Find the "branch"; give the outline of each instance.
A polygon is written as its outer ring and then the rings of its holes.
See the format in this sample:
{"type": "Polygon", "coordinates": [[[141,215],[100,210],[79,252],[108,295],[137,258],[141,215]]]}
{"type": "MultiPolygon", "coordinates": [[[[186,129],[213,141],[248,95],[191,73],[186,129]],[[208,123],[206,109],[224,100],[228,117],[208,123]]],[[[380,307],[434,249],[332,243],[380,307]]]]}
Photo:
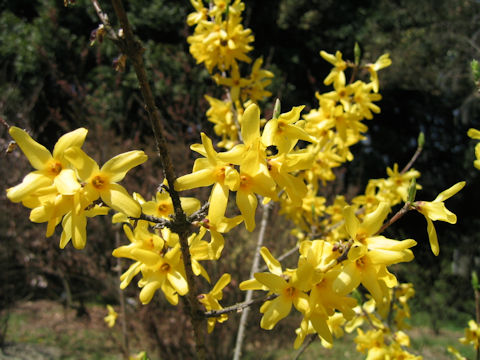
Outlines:
{"type": "Polygon", "coordinates": [[[408,200],[401,209],[391,218],[385,223],[375,235],[379,235],[380,234],[387,228],[397,221],[402,217],[409,211],[413,209],[412,205],[408,200]]]}
{"type": "Polygon", "coordinates": [[[403,174],[409,170],[412,166],[421,153],[423,149],[424,143],[424,136],[422,131],[419,136],[417,141],[418,145],[416,151],[410,160],[405,167],[401,170],[400,174],[403,174]]]}
{"type": "Polygon", "coordinates": [[[109,21],[107,14],[103,12],[97,0],[91,0],[93,6],[97,14],[97,15],[104,26],[111,40],[115,42],[118,46],[119,39],[117,35],[113,29],[109,21]]]}
{"type": "Polygon", "coordinates": [[[203,317],[198,314],[202,311],[199,303],[196,298],[198,292],[192,267],[188,243],[188,237],[191,232],[191,225],[187,220],[186,216],[182,208],[179,195],[174,189],[174,185],[176,177],[164,134],[165,132],[161,119],[159,111],[156,106],[153,94],[148,81],[142,55],[144,50],[141,44],[135,38],[122,2],[121,0],[112,0],[112,4],[121,26],[123,30],[124,37],[119,39],[117,44],[132,63],[137,77],[147,113],[149,118],[154,135],[165,178],[169,189],[175,213],[172,224],[179,237],[180,246],[189,290],[187,294],[190,314],[195,338],[197,357],[202,360],[207,358],[204,338],[205,326],[205,322],[203,317]]]}
{"type": "Polygon", "coordinates": [[[311,334],[308,339],[307,342],[304,343],[296,355],[294,359],[294,360],[298,360],[303,353],[318,336],[318,334],[311,334]]]}
{"type": "Polygon", "coordinates": [[[224,308],[220,310],[213,310],[206,312],[203,313],[204,316],[208,318],[209,317],[217,317],[223,314],[229,313],[232,312],[240,312],[244,309],[249,307],[254,304],[264,302],[275,299],[279,295],[277,294],[271,294],[265,297],[253,299],[224,308]]]}

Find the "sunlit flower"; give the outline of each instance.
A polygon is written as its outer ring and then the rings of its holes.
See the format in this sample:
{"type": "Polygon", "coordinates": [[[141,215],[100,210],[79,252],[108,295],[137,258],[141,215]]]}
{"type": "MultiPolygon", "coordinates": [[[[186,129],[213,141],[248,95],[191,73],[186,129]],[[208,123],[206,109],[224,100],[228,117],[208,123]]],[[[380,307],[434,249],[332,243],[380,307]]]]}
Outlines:
{"type": "Polygon", "coordinates": [[[76,178],[74,170],[70,167],[68,161],[64,156],[65,151],[73,147],[82,147],[88,130],[81,128],[66,134],[59,138],[52,153],[43,146],[32,139],[28,133],[17,127],[12,126],[8,129],[10,134],[24,153],[31,164],[37,170],[30,173],[23,179],[22,183],[12,188],[7,189],[7,197],[14,202],[18,202],[37,190],[50,185],[54,183],[58,193],[66,195],[71,195],[80,189],[80,185],[76,178]]]}
{"type": "Polygon", "coordinates": [[[135,217],[139,217],[141,212],[140,204],[132,198],[122,186],[116,183],[123,179],[128,171],[134,167],[141,164],[147,160],[147,155],[142,151],[132,151],[120,154],[107,161],[100,169],[97,163],[80,149],[77,147],[65,150],[65,156],[75,167],[79,178],[85,183],[84,190],[85,196],[90,202],[94,201],[100,197],[110,207],[129,216],[135,217]]]}
{"type": "Polygon", "coordinates": [[[425,216],[427,223],[427,230],[431,249],[436,257],[439,253],[439,246],[436,231],[433,222],[438,220],[454,224],[456,223],[457,219],[456,215],[450,211],[445,206],[444,201],[451,197],[461,190],[465,186],[465,182],[463,181],[454,185],[448,189],[440,193],[432,202],[418,201],[413,204],[414,208],[425,216]]]}

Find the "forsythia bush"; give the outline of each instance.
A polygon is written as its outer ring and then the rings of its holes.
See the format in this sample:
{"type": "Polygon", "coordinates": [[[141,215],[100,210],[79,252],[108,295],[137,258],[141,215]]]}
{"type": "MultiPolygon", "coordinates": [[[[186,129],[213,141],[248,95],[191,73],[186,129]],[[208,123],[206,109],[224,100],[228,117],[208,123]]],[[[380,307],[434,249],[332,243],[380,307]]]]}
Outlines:
{"type": "MultiPolygon", "coordinates": [[[[148,158],[143,151],[134,150],[115,156],[100,167],[82,148],[88,130],[80,128],[62,136],[51,152],[31,138],[27,131],[11,125],[9,132],[35,170],[27,175],[20,184],[7,190],[8,198],[31,209],[31,222],[47,223],[46,237],[50,237],[61,222],[60,248],[66,247],[70,241],[76,249],[85,248],[87,240],[87,218],[114,212],[113,222],[122,223],[128,243],[113,250],[113,255],[134,261],[121,277],[121,289],[127,287],[134,278],[139,278],[140,300],[145,305],[160,291],[171,305],[177,305],[180,297],[191,293],[195,279],[190,277],[190,272],[214,284],[209,292],[192,294],[205,311],[201,323],[210,332],[238,307],[222,310],[222,291],[230,282],[231,276],[227,273],[214,280],[201,264],[206,261],[221,261],[224,246],[234,246],[235,239],[228,239],[229,230],[242,225],[251,233],[257,226],[255,216],[259,208],[266,212],[273,202],[296,227],[291,231],[297,238],[296,267],[284,269],[276,256],[263,246],[259,252],[268,270],[240,283],[240,290],[261,290],[267,293],[259,310],[263,315],[259,326],[271,330],[295,308],[302,316],[293,346],[298,349],[310,333],[321,338],[323,346],[332,347],[333,338],[355,330],[357,349],[371,359],[420,359],[407,351],[410,341],[404,330],[410,313],[408,301],[414,294],[413,284],[399,284],[388,266],[414,260],[414,239],[391,239],[382,235],[385,229],[408,211],[414,210],[425,216],[432,253],[438,256],[440,249],[433,221],[444,221],[455,225],[457,217],[445,207],[445,201],[463,188],[465,182],[459,182],[442,192],[432,201],[415,200],[420,172],[412,167],[413,161],[401,169],[396,163],[387,169],[385,178],[371,179],[363,193],[350,200],[337,193],[332,203],[319,193],[326,183],[335,180],[334,169],[354,159],[351,147],[365,138],[368,121],[381,111],[377,103],[381,99],[378,72],[392,63],[387,53],[373,62],[362,63],[358,49],[354,61],[345,60],[338,50],[334,55],[321,50],[320,56],[333,66],[323,83],[332,86],[331,92],[315,93],[319,107],[303,113],[304,105],[282,111],[278,100],[271,118],[265,119],[258,101],[273,101],[267,88],[275,74],[263,68],[263,58],[252,59],[249,54],[253,48],[254,35],[242,25],[245,4],[239,0],[190,0],[195,10],[187,17],[187,24],[195,28],[188,40],[191,55],[206,68],[214,81],[225,90],[223,98],[205,96],[210,106],[206,115],[219,139],[213,139],[203,132],[199,143],[191,146],[191,150],[199,154],[191,172],[172,181],[166,179],[154,197],[148,200],[138,193],[130,194],[120,183],[129,170],[146,162],[148,158]],[[178,205],[173,201],[178,192],[210,186],[210,195],[206,204],[193,197],[179,197],[179,203],[190,227],[186,235],[187,249],[182,241],[184,230],[178,230],[178,205]],[[227,207],[234,199],[236,214],[227,214],[227,207]],[[361,284],[368,294],[362,297],[357,289],[361,284]],[[360,327],[365,324],[371,327],[366,331],[360,327]]],[[[119,42],[128,41],[126,28],[115,32],[101,10],[97,8],[102,24],[94,35],[94,41],[109,36],[119,42]]],[[[113,327],[117,314],[110,308],[107,322],[113,327]]],[[[477,145],[475,166],[480,169],[480,149],[477,145]]],[[[480,140],[480,132],[472,129],[468,135],[480,140]]],[[[472,338],[477,325],[472,325],[465,341],[472,338]]],[[[120,18],[122,9],[118,9],[114,0],[114,8],[120,18]]],[[[127,62],[131,54],[121,54],[127,62]]],[[[424,144],[420,136],[419,151],[424,144]]]]}

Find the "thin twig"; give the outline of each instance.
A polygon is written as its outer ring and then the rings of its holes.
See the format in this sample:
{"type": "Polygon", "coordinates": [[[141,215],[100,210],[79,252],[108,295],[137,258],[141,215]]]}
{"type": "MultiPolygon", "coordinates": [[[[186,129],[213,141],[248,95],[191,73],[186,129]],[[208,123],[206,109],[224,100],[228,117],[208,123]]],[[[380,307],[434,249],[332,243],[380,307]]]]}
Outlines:
{"type": "Polygon", "coordinates": [[[248,309],[251,305],[253,305],[257,303],[263,302],[275,299],[279,295],[277,294],[270,294],[269,296],[248,300],[250,301],[246,301],[227,307],[226,307],[220,310],[212,310],[204,313],[204,316],[208,318],[209,317],[217,317],[223,314],[234,312],[240,312],[244,309],[248,309]]]}
{"type": "Polygon", "coordinates": [[[387,228],[397,221],[402,217],[409,211],[413,209],[413,207],[411,203],[407,201],[401,209],[391,218],[375,233],[375,235],[379,235],[380,234],[387,228]]]}
{"type": "MultiPolygon", "coordinates": [[[[250,278],[253,278],[255,273],[258,272],[260,255],[260,250],[263,244],[264,240],[269,217],[272,205],[271,202],[267,204],[263,204],[262,208],[263,210],[262,218],[258,235],[257,243],[253,261],[250,273],[250,278]]],[[[233,358],[235,360],[239,360],[241,355],[245,330],[249,312],[248,306],[242,313],[239,324],[233,358]]],[[[251,301],[253,296],[253,290],[248,290],[245,297],[245,303],[251,301]]]]}
{"type": "Polygon", "coordinates": [[[109,21],[108,17],[102,10],[97,0],[91,0],[93,6],[97,14],[97,15],[107,31],[109,36],[114,42],[118,42],[118,40],[119,40],[117,35],[113,29],[109,21]]]}
{"type": "Polygon", "coordinates": [[[405,167],[401,170],[400,174],[404,174],[405,173],[410,169],[421,153],[423,149],[423,146],[418,146],[414,154],[410,160],[405,167]]]}
{"type": "Polygon", "coordinates": [[[294,360],[298,360],[300,357],[310,345],[318,336],[318,334],[311,334],[306,342],[305,342],[297,353],[294,358],[294,360]]]}

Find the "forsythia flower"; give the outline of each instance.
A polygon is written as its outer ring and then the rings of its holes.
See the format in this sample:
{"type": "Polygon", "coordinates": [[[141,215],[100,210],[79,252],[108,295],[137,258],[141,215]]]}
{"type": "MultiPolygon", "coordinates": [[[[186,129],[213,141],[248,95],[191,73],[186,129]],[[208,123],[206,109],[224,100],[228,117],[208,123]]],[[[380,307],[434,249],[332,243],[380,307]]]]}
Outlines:
{"type": "Polygon", "coordinates": [[[390,288],[396,285],[396,278],[386,270],[386,266],[401,262],[407,262],[413,260],[413,253],[409,248],[415,246],[416,242],[411,239],[400,241],[389,239],[379,235],[375,235],[380,228],[390,209],[386,203],[381,203],[375,211],[365,216],[364,220],[360,223],[356,216],[352,207],[348,206],[344,209],[345,225],[348,233],[353,242],[348,254],[348,258],[342,270],[334,282],[333,286],[338,293],[345,294],[349,293],[361,283],[368,290],[375,300],[378,305],[382,303],[382,299],[388,296],[384,284],[390,288]]]}
{"type": "Polygon", "coordinates": [[[142,271],[142,278],[138,284],[142,289],[140,293],[140,300],[144,305],[150,302],[156,290],[160,288],[169,302],[175,306],[178,302],[178,295],[185,295],[188,291],[188,286],[185,278],[183,261],[181,257],[180,246],[181,245],[177,244],[165,253],[165,241],[159,236],[148,231],[148,222],[140,220],[135,228],[133,233],[128,225],[124,225],[124,230],[131,243],[128,245],[121,246],[113,251],[112,255],[116,257],[124,257],[132,259],[136,261],[121,277],[121,289],[125,288],[130,282],[135,275],[142,271]]]}
{"type": "Polygon", "coordinates": [[[26,207],[31,208],[30,218],[32,222],[47,222],[46,237],[52,236],[56,226],[61,220],[63,229],[60,241],[60,248],[64,248],[71,239],[75,248],[82,249],[86,243],[86,218],[104,214],[108,213],[109,207],[101,206],[93,203],[100,195],[105,203],[118,210],[122,211],[131,216],[138,216],[140,207],[137,202],[130,198],[125,189],[113,182],[121,180],[132,167],[144,162],[148,157],[141,151],[135,151],[117,156],[110,161],[100,170],[94,161],[85,154],[80,148],[83,144],[87,133],[86,129],[81,128],[64,135],[57,141],[52,154],[43,146],[33,140],[25,131],[13,126],[8,129],[11,135],[25,154],[32,165],[37,170],[27,175],[20,184],[7,190],[7,197],[12,201],[17,202],[21,201],[26,207]],[[88,171],[95,172],[90,179],[88,171]]]}
{"type": "MultiPolygon", "coordinates": [[[[474,161],[474,165],[476,168],[480,170],[480,143],[477,143],[475,147],[475,152],[476,160],[474,161]]],[[[472,128],[468,130],[467,135],[471,138],[473,139],[480,140],[480,131],[472,128]]]]}
{"type": "MultiPolygon", "coordinates": [[[[219,303],[223,296],[222,289],[230,283],[231,278],[230,274],[225,273],[217,282],[213,288],[209,293],[205,294],[201,294],[197,296],[198,301],[204,305],[207,311],[216,310],[220,310],[223,308],[219,303]]],[[[228,314],[223,314],[218,317],[209,317],[207,321],[208,325],[208,331],[210,334],[213,330],[216,322],[225,322],[228,318],[228,314]]]]}
{"type": "Polygon", "coordinates": [[[111,305],[107,305],[108,313],[108,315],[104,317],[104,321],[107,323],[108,327],[112,328],[115,324],[118,314],[111,305]]]}
{"type": "Polygon", "coordinates": [[[303,274],[299,274],[295,271],[291,272],[289,279],[285,280],[280,263],[274,258],[266,247],[262,247],[261,254],[271,272],[269,273],[255,273],[255,280],[249,280],[242,282],[239,286],[241,290],[247,290],[266,289],[279,296],[273,300],[267,301],[260,307],[260,312],[264,314],[261,320],[260,326],[264,329],[271,330],[278,322],[289,314],[293,304],[297,310],[303,313],[307,312],[308,304],[308,297],[304,291],[308,289],[308,280],[303,274]]]}
{"type": "Polygon", "coordinates": [[[100,197],[108,205],[112,208],[133,217],[138,217],[141,212],[141,208],[138,202],[133,199],[122,186],[116,183],[122,180],[130,169],[145,162],[147,158],[143,151],[131,151],[116,156],[108,161],[100,169],[97,163],[79,148],[71,148],[65,151],[65,156],[76,168],[79,177],[85,184],[84,189],[86,197],[92,202],[100,197]]]}
{"type": "Polygon", "coordinates": [[[414,208],[425,216],[427,223],[427,230],[431,249],[436,257],[439,253],[439,247],[437,235],[432,221],[438,220],[447,222],[451,224],[455,224],[457,220],[456,215],[448,210],[445,206],[444,201],[451,197],[461,190],[465,185],[464,181],[456,184],[439,194],[432,202],[418,201],[413,204],[414,208]]]}
{"type": "Polygon", "coordinates": [[[331,63],[334,67],[330,73],[324,81],[324,84],[327,85],[333,83],[335,87],[340,87],[345,85],[346,81],[344,70],[347,68],[347,64],[342,58],[342,53],[339,51],[336,52],[335,55],[330,54],[322,50],[320,54],[325,60],[331,63]]]}
{"type": "Polygon", "coordinates": [[[464,337],[458,340],[463,344],[472,344],[475,350],[478,350],[480,346],[480,328],[478,323],[471,319],[468,323],[469,327],[465,329],[465,337],[464,337]]]}
{"type": "Polygon", "coordinates": [[[392,62],[390,58],[388,53],[380,56],[375,63],[367,65],[367,70],[368,70],[370,74],[374,92],[377,93],[379,88],[379,84],[377,71],[386,67],[390,66],[392,62]]]}
{"type": "Polygon", "coordinates": [[[25,176],[21,184],[7,190],[7,196],[11,201],[16,202],[21,201],[34,192],[40,189],[48,186],[54,184],[59,194],[71,195],[80,189],[80,185],[76,178],[74,170],[69,165],[68,160],[63,156],[66,150],[73,147],[82,147],[88,131],[84,127],[64,135],[57,141],[52,154],[42,145],[33,140],[25,131],[13,126],[9,130],[10,134],[24,153],[31,164],[37,170],[25,176]]]}

